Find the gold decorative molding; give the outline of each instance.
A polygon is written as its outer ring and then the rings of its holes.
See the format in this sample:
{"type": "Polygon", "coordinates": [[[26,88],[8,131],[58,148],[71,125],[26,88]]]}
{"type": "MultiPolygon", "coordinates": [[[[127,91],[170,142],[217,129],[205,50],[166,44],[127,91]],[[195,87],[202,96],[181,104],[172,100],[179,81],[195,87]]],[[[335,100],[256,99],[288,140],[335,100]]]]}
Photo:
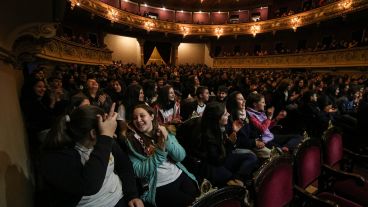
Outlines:
{"type": "Polygon", "coordinates": [[[278,30],[291,29],[295,30],[299,27],[323,21],[357,11],[368,8],[368,4],[367,0],[342,0],[329,4],[325,6],[308,11],[285,17],[263,21],[257,22],[233,24],[213,25],[185,24],[152,19],[133,14],[108,5],[98,0],[70,0],[72,9],[76,6],[113,22],[119,23],[130,26],[147,30],[148,31],[155,31],[167,33],[179,34],[184,36],[191,35],[196,35],[215,36],[219,37],[223,35],[241,35],[250,34],[254,36],[258,33],[272,32],[278,30]]]}
{"type": "Polygon", "coordinates": [[[15,57],[10,53],[12,52],[10,52],[5,49],[1,47],[0,48],[0,61],[2,61],[6,63],[9,63],[15,65],[16,63],[15,57]]]}
{"type": "Polygon", "coordinates": [[[26,36],[26,35],[30,35],[35,38],[51,38],[55,36],[58,25],[57,23],[32,23],[34,24],[26,25],[18,30],[17,33],[17,37],[26,36]]]}
{"type": "Polygon", "coordinates": [[[282,68],[297,68],[330,67],[338,67],[361,66],[368,66],[368,47],[357,47],[359,48],[346,49],[342,50],[326,51],[305,53],[295,54],[281,55],[259,56],[228,57],[214,58],[213,68],[282,68]]]}
{"type": "Polygon", "coordinates": [[[14,47],[14,50],[17,56],[22,56],[22,54],[31,54],[36,57],[57,61],[64,62],[82,64],[98,65],[103,64],[112,64],[112,52],[108,49],[104,49],[98,48],[82,45],[78,43],[72,42],[58,37],[54,37],[49,39],[39,39],[41,40],[30,39],[19,42],[18,41],[14,47]]]}

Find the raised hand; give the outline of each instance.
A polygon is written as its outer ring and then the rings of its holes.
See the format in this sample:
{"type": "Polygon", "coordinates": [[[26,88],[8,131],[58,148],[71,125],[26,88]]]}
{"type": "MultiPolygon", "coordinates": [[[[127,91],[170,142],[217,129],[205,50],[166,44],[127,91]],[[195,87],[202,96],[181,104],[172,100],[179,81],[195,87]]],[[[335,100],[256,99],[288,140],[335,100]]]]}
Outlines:
{"type": "Polygon", "coordinates": [[[281,110],[277,116],[276,119],[277,121],[283,119],[287,116],[287,112],[285,110],[281,110]]]}
{"type": "Polygon", "coordinates": [[[98,100],[101,104],[102,105],[105,103],[106,99],[106,94],[102,94],[104,95],[100,95],[98,98],[98,100]]]}
{"type": "Polygon", "coordinates": [[[158,139],[157,142],[158,146],[161,150],[165,150],[165,141],[167,140],[168,134],[168,133],[165,127],[160,125],[158,127],[157,135],[158,139]]]}
{"type": "Polygon", "coordinates": [[[273,116],[273,115],[275,108],[273,107],[269,107],[271,108],[268,108],[266,113],[267,117],[271,119],[273,116]]]}
{"type": "Polygon", "coordinates": [[[100,115],[97,115],[98,121],[98,125],[100,132],[101,135],[105,135],[111,137],[113,137],[117,126],[116,117],[117,119],[117,114],[115,111],[114,113],[115,103],[113,103],[110,109],[110,112],[104,118],[100,115]]]}

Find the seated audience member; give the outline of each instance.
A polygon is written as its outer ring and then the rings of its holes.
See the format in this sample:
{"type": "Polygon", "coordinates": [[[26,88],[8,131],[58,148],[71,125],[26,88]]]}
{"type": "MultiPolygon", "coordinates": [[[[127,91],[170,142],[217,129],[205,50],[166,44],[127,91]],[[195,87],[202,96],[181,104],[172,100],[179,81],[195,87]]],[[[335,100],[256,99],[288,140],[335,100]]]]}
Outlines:
{"type": "Polygon", "coordinates": [[[128,132],[126,142],[129,152],[129,156],[133,164],[134,171],[136,176],[141,179],[142,183],[147,183],[148,187],[142,195],[142,199],[152,205],[160,207],[170,207],[168,206],[185,207],[191,205],[195,198],[199,193],[195,177],[180,163],[184,159],[186,155],[184,148],[178,142],[173,134],[168,133],[165,127],[158,124],[156,115],[153,109],[145,104],[141,104],[134,107],[132,115],[133,119],[128,132]]]}
{"type": "Polygon", "coordinates": [[[227,98],[228,94],[228,88],[226,86],[222,85],[220,87],[219,85],[216,96],[216,101],[222,103],[226,103],[227,98]]]}
{"type": "Polygon", "coordinates": [[[145,98],[146,103],[150,105],[157,101],[158,91],[157,93],[158,88],[157,83],[155,81],[151,80],[148,80],[143,83],[143,87],[145,98]]]}
{"type": "Polygon", "coordinates": [[[46,84],[43,79],[39,79],[31,78],[26,81],[22,89],[22,93],[20,103],[23,111],[31,149],[32,150],[39,148],[41,140],[39,139],[42,131],[49,130],[51,126],[58,114],[56,113],[55,108],[59,108],[58,107],[59,102],[54,98],[50,97],[47,91],[46,84]]]}
{"type": "Polygon", "coordinates": [[[89,98],[91,105],[97,106],[101,108],[107,113],[109,110],[111,106],[112,102],[110,96],[102,91],[103,90],[100,90],[99,84],[96,80],[96,79],[91,78],[87,80],[86,85],[85,95],[89,98]]]}
{"type": "Polygon", "coordinates": [[[245,181],[251,178],[252,173],[257,165],[257,157],[252,153],[247,153],[236,151],[232,142],[227,135],[225,129],[228,122],[228,118],[229,114],[226,109],[225,105],[217,102],[211,102],[206,108],[201,119],[201,143],[200,147],[202,154],[203,165],[205,175],[201,175],[208,179],[217,186],[232,185],[236,185],[243,186],[245,181]]]}
{"type": "Polygon", "coordinates": [[[125,90],[123,83],[120,81],[115,79],[111,81],[111,87],[108,93],[111,98],[112,102],[116,103],[116,107],[118,108],[122,103],[125,90]]]}
{"type": "Polygon", "coordinates": [[[181,112],[182,120],[184,121],[191,118],[196,117],[201,117],[206,107],[206,103],[208,102],[209,98],[209,91],[207,87],[203,86],[199,86],[196,91],[196,100],[183,104],[181,112]]]}
{"type": "Polygon", "coordinates": [[[153,109],[154,109],[157,116],[158,123],[162,125],[178,124],[182,122],[181,120],[180,113],[180,103],[176,101],[176,96],[173,87],[169,85],[167,85],[160,88],[158,95],[157,102],[153,104],[153,109]]]}
{"type": "Polygon", "coordinates": [[[47,194],[44,198],[47,199],[50,206],[60,207],[77,206],[91,206],[124,207],[128,206],[139,207],[143,207],[143,202],[139,199],[133,169],[130,161],[127,155],[122,151],[113,138],[116,127],[116,113],[113,113],[113,107],[104,120],[104,111],[96,106],[87,105],[77,108],[68,116],[62,116],[56,124],[50,131],[45,142],[41,159],[41,173],[47,194]]]}
{"type": "Polygon", "coordinates": [[[228,132],[230,140],[235,144],[237,149],[247,149],[252,150],[256,153],[259,158],[269,158],[271,150],[265,147],[265,143],[261,141],[262,134],[260,133],[258,129],[254,128],[254,125],[249,124],[249,115],[246,110],[246,101],[243,96],[239,91],[235,91],[229,95],[227,102],[227,108],[230,115],[228,123],[228,132]]]}
{"type": "Polygon", "coordinates": [[[255,94],[253,93],[248,95],[247,104],[248,106],[247,111],[250,117],[250,122],[262,135],[262,139],[258,140],[263,142],[267,148],[277,147],[281,147],[283,151],[287,151],[292,150],[298,145],[302,138],[302,136],[295,134],[273,134],[270,130],[276,123],[278,121],[286,117],[286,112],[282,110],[276,117],[277,118],[273,119],[273,114],[275,109],[272,107],[268,109],[265,114],[265,105],[266,107],[264,96],[260,94],[255,94]]]}
{"type": "Polygon", "coordinates": [[[317,94],[312,91],[308,91],[303,94],[299,109],[301,113],[304,124],[305,122],[306,133],[313,138],[320,138],[325,130],[327,129],[330,118],[330,117],[327,111],[321,110],[317,102],[317,94]]]}
{"type": "Polygon", "coordinates": [[[132,120],[131,114],[132,116],[133,108],[137,105],[142,104],[146,104],[145,100],[145,96],[144,91],[141,85],[137,84],[132,84],[128,86],[126,93],[124,97],[124,101],[125,111],[118,111],[119,117],[121,114],[121,118],[123,119],[117,119],[120,120],[125,120],[128,122],[132,120]]]}
{"type": "Polygon", "coordinates": [[[58,107],[59,108],[55,109],[59,115],[60,114],[63,113],[70,100],[69,96],[70,96],[68,91],[67,91],[63,88],[62,81],[61,79],[55,76],[48,79],[49,89],[50,93],[49,94],[51,98],[51,99],[55,99],[55,102],[59,102],[58,107]]]}

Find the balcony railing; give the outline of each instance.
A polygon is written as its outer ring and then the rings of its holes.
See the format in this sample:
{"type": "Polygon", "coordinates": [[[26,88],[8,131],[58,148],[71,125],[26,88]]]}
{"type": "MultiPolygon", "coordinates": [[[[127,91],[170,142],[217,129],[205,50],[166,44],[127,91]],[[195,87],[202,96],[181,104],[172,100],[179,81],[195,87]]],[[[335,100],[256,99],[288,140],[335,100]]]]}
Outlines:
{"type": "Polygon", "coordinates": [[[79,7],[94,14],[114,22],[138,28],[144,29],[148,31],[155,31],[167,33],[178,34],[185,36],[189,35],[208,36],[215,36],[219,37],[225,35],[244,35],[249,34],[254,36],[259,33],[271,32],[279,30],[290,29],[296,30],[299,27],[316,23],[368,8],[368,4],[366,0],[341,0],[315,9],[289,16],[275,19],[257,22],[233,24],[215,25],[209,25],[187,24],[164,21],[144,17],[121,10],[97,0],[70,0],[72,8],[79,7]]]}
{"type": "Polygon", "coordinates": [[[294,54],[281,55],[259,56],[230,57],[223,57],[215,58],[213,64],[214,68],[279,68],[300,68],[333,67],[343,67],[364,66],[368,66],[368,47],[359,47],[355,48],[339,50],[325,51],[294,54]]]}
{"type": "Polygon", "coordinates": [[[50,60],[72,63],[83,64],[97,65],[104,64],[112,64],[112,52],[108,49],[104,48],[104,49],[84,45],[70,41],[58,37],[54,37],[49,39],[31,40],[27,40],[19,42],[15,45],[15,52],[18,57],[22,57],[22,54],[32,54],[33,56],[50,60]]]}

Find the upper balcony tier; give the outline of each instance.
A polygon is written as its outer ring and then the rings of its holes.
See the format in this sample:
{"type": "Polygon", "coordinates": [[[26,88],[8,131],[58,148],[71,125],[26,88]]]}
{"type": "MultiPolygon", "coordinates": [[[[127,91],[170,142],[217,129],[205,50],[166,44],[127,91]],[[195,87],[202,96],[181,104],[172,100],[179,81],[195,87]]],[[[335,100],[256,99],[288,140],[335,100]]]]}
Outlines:
{"type": "MultiPolygon", "coordinates": [[[[340,0],[322,7],[296,14],[280,18],[255,22],[239,23],[230,24],[224,23],[212,24],[211,20],[208,24],[195,24],[197,16],[203,18],[212,19],[214,13],[200,12],[191,12],[187,14],[180,11],[171,11],[173,14],[161,19],[166,19],[171,21],[159,20],[135,14],[128,9],[122,10],[97,0],[70,0],[71,4],[71,8],[78,7],[93,14],[109,20],[113,23],[117,23],[127,25],[131,27],[152,31],[181,35],[186,36],[190,35],[201,36],[215,36],[219,37],[227,35],[251,35],[255,36],[259,33],[271,32],[280,30],[291,29],[296,30],[297,28],[331,19],[368,8],[368,2],[365,0],[340,0]],[[190,23],[179,23],[185,21],[177,20],[179,15],[190,15],[192,20],[190,23]]],[[[222,15],[220,12],[215,15],[222,15]]]]}

